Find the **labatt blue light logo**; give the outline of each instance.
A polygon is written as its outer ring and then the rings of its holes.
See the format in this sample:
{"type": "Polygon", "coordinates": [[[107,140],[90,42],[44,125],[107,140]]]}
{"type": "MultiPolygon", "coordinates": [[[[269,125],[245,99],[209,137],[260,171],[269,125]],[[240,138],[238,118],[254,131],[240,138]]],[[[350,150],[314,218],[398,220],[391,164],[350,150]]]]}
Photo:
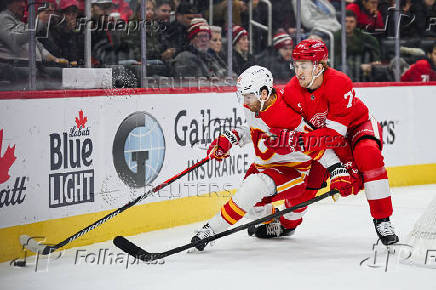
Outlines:
{"type": "Polygon", "coordinates": [[[0,209],[4,207],[13,206],[21,204],[25,200],[26,194],[26,182],[30,179],[25,176],[14,176],[15,180],[14,179],[10,180],[11,177],[9,172],[17,158],[15,155],[15,144],[11,147],[9,143],[3,153],[2,151],[3,139],[3,129],[0,129],[0,209]]]}
{"type": "Polygon", "coordinates": [[[49,203],[49,207],[52,208],[67,206],[75,204],[94,201],[94,174],[92,154],[93,152],[93,144],[90,135],[90,128],[86,126],[88,120],[81,109],[75,119],[76,125],[70,128],[68,131],[61,134],[56,133],[50,134],[50,160],[49,191],[50,196],[49,203]]]}

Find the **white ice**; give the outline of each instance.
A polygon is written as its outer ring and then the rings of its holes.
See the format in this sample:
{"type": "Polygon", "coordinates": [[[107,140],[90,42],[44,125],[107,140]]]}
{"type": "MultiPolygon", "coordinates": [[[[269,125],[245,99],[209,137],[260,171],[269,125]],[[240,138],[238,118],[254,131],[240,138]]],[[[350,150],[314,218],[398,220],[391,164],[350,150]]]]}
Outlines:
{"type": "MultiPolygon", "coordinates": [[[[357,196],[342,199],[334,204],[331,200],[324,200],[312,206],[294,236],[275,240],[261,240],[251,237],[244,231],[217,240],[213,247],[207,247],[205,251],[200,253],[181,253],[165,258],[164,264],[148,264],[142,263],[126,266],[126,257],[109,241],[84,247],[66,250],[61,258],[49,261],[42,257],[35,272],[34,258],[29,260],[27,266],[23,268],[10,267],[9,263],[0,263],[0,289],[97,289],[101,290],[118,289],[299,289],[436,289],[436,270],[406,265],[397,263],[399,255],[391,255],[389,265],[385,267],[385,253],[379,254],[376,263],[367,261],[360,265],[362,260],[368,257],[374,257],[373,246],[376,236],[365,197],[362,193],[357,196]],[[123,264],[92,262],[93,253],[98,253],[99,249],[108,249],[107,253],[119,254],[125,259],[123,264]]],[[[436,195],[436,185],[392,188],[393,195],[394,213],[391,219],[402,242],[426,206],[436,195]]],[[[204,223],[199,223],[170,229],[146,233],[128,238],[149,251],[162,251],[188,243],[194,231],[204,223]]]]}

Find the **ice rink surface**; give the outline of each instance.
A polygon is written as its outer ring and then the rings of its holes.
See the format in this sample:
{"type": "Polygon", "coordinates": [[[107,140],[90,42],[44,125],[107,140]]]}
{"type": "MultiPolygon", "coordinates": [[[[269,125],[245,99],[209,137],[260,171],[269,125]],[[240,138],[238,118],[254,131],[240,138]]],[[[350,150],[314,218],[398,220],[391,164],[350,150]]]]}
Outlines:
{"type": "MultiPolygon", "coordinates": [[[[406,265],[397,262],[402,259],[398,254],[386,255],[385,247],[373,246],[377,239],[367,203],[362,191],[358,196],[343,198],[334,204],[330,199],[312,205],[294,236],[273,240],[261,240],[251,237],[244,231],[217,240],[213,247],[207,247],[205,251],[200,253],[182,253],[171,256],[157,264],[133,263],[131,256],[127,265],[127,257],[109,241],[79,248],[75,248],[64,251],[61,258],[53,257],[49,261],[45,258],[39,258],[37,272],[34,264],[35,258],[29,258],[26,268],[15,268],[6,263],[0,264],[0,289],[97,289],[101,290],[118,289],[291,289],[396,289],[436,289],[436,269],[431,269],[406,265]]],[[[392,188],[393,195],[394,213],[391,219],[400,237],[400,242],[405,242],[405,238],[424,209],[436,195],[436,185],[392,188]]],[[[146,233],[128,238],[149,251],[162,251],[188,243],[194,230],[201,227],[203,222],[171,229],[146,233]]]]}

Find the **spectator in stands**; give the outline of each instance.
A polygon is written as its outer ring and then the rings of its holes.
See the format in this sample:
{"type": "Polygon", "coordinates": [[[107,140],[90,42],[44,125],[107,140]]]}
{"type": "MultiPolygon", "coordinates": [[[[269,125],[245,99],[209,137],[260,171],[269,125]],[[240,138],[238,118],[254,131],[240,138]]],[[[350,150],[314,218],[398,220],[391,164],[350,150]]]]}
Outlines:
{"type": "Polygon", "coordinates": [[[57,6],[55,0],[37,0],[36,2],[35,9],[37,14],[36,21],[37,19],[36,26],[36,36],[38,39],[44,46],[47,50],[53,53],[53,51],[48,47],[47,43],[50,42],[49,35],[53,27],[57,26],[62,20],[62,18],[60,14],[56,12],[57,6]]]}
{"type": "MultiPolygon", "coordinates": [[[[353,11],[349,10],[346,10],[345,24],[347,45],[347,75],[354,81],[367,81],[373,67],[380,64],[381,53],[379,44],[376,38],[369,34],[362,31],[361,29],[357,28],[357,18],[353,11]]],[[[341,31],[334,32],[335,46],[335,67],[341,66],[341,31]]]]}
{"type": "Polygon", "coordinates": [[[79,4],[78,8],[80,13],[84,13],[85,7],[85,0],[78,0],[78,4],[79,4]]]}
{"type": "Polygon", "coordinates": [[[261,56],[257,62],[258,64],[267,68],[272,72],[273,78],[275,82],[280,83],[284,83],[289,81],[291,77],[295,75],[293,70],[290,69],[290,63],[292,56],[293,46],[293,42],[291,36],[286,33],[282,32],[277,34],[273,36],[273,50],[268,54],[261,56]]]}
{"type": "Polygon", "coordinates": [[[211,38],[209,43],[210,49],[212,54],[215,54],[218,59],[224,64],[224,68],[226,66],[224,60],[224,55],[225,55],[222,50],[222,38],[221,34],[222,32],[222,28],[218,26],[210,26],[211,34],[211,38]]]}
{"type": "MultiPolygon", "coordinates": [[[[23,84],[27,83],[29,54],[29,41],[30,33],[27,25],[22,20],[26,7],[26,0],[7,0],[6,5],[6,9],[0,12],[0,70],[3,74],[2,78],[6,79],[12,82],[23,84]]],[[[36,56],[38,72],[37,76],[39,80],[49,80],[43,85],[50,85],[51,81],[54,81],[53,86],[58,87],[61,76],[59,68],[47,68],[44,64],[49,63],[54,64],[68,62],[64,59],[57,58],[44,48],[42,44],[36,41],[36,56]]]]}
{"type": "Polygon", "coordinates": [[[329,44],[329,38],[328,34],[322,31],[318,30],[318,28],[315,28],[311,30],[307,38],[310,39],[320,40],[326,43],[327,44],[329,44]]]}
{"type": "Polygon", "coordinates": [[[38,24],[37,30],[40,29],[44,29],[46,33],[48,23],[54,20],[58,20],[55,18],[59,18],[56,14],[57,4],[55,0],[44,0],[40,1],[35,1],[40,3],[36,6],[38,24]]]}
{"type": "Polygon", "coordinates": [[[417,33],[420,38],[425,37],[436,37],[436,21],[435,23],[436,15],[436,0],[418,0],[413,5],[414,10],[416,18],[415,20],[417,29],[417,33]]]}
{"type": "Polygon", "coordinates": [[[156,24],[159,28],[159,37],[162,43],[161,43],[163,51],[162,50],[161,58],[167,63],[173,59],[176,53],[176,49],[172,47],[167,47],[168,43],[166,41],[167,32],[169,29],[170,24],[171,8],[171,2],[167,0],[158,0],[154,12],[154,19],[157,23],[156,24]]]}
{"type": "MultiPolygon", "coordinates": [[[[291,35],[295,35],[296,29],[296,24],[294,12],[292,5],[292,1],[288,0],[277,0],[271,1],[272,7],[272,14],[273,18],[272,25],[272,31],[274,34],[278,33],[282,31],[287,33],[291,35]]],[[[268,43],[268,32],[253,25],[252,30],[252,39],[253,43],[252,44],[254,53],[258,54],[267,49],[268,43]]],[[[253,19],[258,22],[262,24],[267,25],[269,16],[268,11],[268,5],[264,2],[260,2],[256,5],[254,5],[256,1],[253,1],[253,19]]]]}
{"type": "MultiPolygon", "coordinates": [[[[411,40],[418,37],[418,33],[416,24],[417,24],[416,20],[416,16],[414,11],[416,7],[412,7],[412,0],[400,0],[401,17],[400,18],[400,36],[402,40],[411,40]]],[[[385,35],[389,37],[395,37],[396,30],[395,21],[395,2],[388,8],[384,17],[387,30],[385,35]]]]}
{"type": "Polygon", "coordinates": [[[92,42],[92,61],[94,66],[103,67],[106,65],[111,65],[118,64],[118,56],[117,54],[120,43],[120,33],[114,29],[114,24],[113,20],[110,16],[114,7],[112,0],[91,0],[92,28],[91,36],[92,42]]]}
{"type": "MultiPolygon", "coordinates": [[[[340,11],[341,9],[341,0],[330,0],[331,4],[334,6],[337,11],[340,11]]],[[[347,0],[344,2],[349,3],[353,3],[356,1],[352,0],[347,0]]]]}
{"type": "Polygon", "coordinates": [[[222,28],[218,26],[210,26],[211,34],[210,44],[210,48],[214,50],[217,54],[220,54],[221,53],[222,45],[222,38],[221,34],[222,32],[222,28]]]}
{"type": "Polygon", "coordinates": [[[397,0],[379,0],[379,2],[377,8],[381,15],[383,20],[385,20],[389,10],[393,9],[395,5],[395,1],[397,0]]]}
{"type": "Polygon", "coordinates": [[[167,30],[163,32],[164,34],[164,45],[165,49],[163,59],[168,60],[172,59],[176,55],[182,51],[186,49],[189,44],[187,35],[189,35],[187,31],[191,24],[192,19],[201,17],[197,10],[193,5],[186,1],[180,3],[176,11],[176,21],[170,24],[167,30]]]}
{"type": "Polygon", "coordinates": [[[56,57],[64,58],[69,61],[70,65],[75,66],[84,64],[84,36],[82,32],[76,30],[77,26],[78,8],[79,5],[77,0],[61,0],[59,4],[59,14],[57,17],[53,17],[56,22],[55,25],[51,25],[46,37],[39,38],[40,42],[43,43],[44,47],[56,57]],[[62,19],[61,23],[56,20],[62,19]]]}
{"type": "Polygon", "coordinates": [[[352,3],[347,5],[347,10],[352,10],[356,16],[357,22],[357,27],[361,28],[362,30],[371,32],[377,29],[382,29],[385,27],[383,18],[378,8],[379,0],[358,0],[357,3],[352,3]]]}
{"type": "Polygon", "coordinates": [[[233,70],[237,75],[241,74],[244,71],[249,67],[255,64],[254,56],[249,53],[249,44],[248,33],[243,27],[239,26],[233,26],[232,32],[233,46],[233,54],[232,58],[233,70]]]}
{"type": "Polygon", "coordinates": [[[113,4],[114,4],[116,8],[115,9],[114,8],[112,13],[117,13],[118,18],[124,20],[124,21],[128,21],[131,17],[132,19],[133,12],[128,3],[127,4],[125,0],[113,0],[113,4]]]}
{"type": "Polygon", "coordinates": [[[172,10],[176,11],[180,4],[182,0],[172,0],[171,3],[172,10]]]}
{"type": "MultiPolygon", "coordinates": [[[[121,63],[136,64],[140,64],[141,60],[141,30],[144,26],[140,27],[141,13],[141,6],[139,2],[136,8],[133,19],[131,19],[132,27],[138,25],[138,29],[133,29],[123,32],[121,39],[119,59],[120,59],[121,63]]],[[[146,48],[147,60],[161,60],[161,55],[163,51],[161,35],[159,31],[158,32],[159,26],[149,25],[146,30],[146,48]]],[[[154,1],[147,1],[146,16],[147,23],[153,19],[154,15],[154,1]]]]}
{"type": "MultiPolygon", "coordinates": [[[[318,27],[328,30],[332,32],[339,30],[341,27],[340,23],[336,19],[336,11],[335,9],[328,0],[301,0],[301,21],[303,26],[308,30],[318,27]]],[[[293,7],[296,12],[297,0],[293,0],[293,7]]]]}
{"type": "Polygon", "coordinates": [[[209,25],[205,22],[197,22],[193,21],[192,25],[189,27],[187,36],[189,43],[189,45],[186,50],[178,54],[175,59],[175,75],[178,77],[210,77],[224,78],[226,75],[226,69],[208,52],[209,48],[210,34],[211,36],[209,25]]]}
{"type": "Polygon", "coordinates": [[[211,40],[210,38],[208,53],[218,62],[221,67],[227,69],[227,62],[226,55],[222,49],[222,38],[221,34],[222,32],[222,28],[218,26],[210,26],[211,34],[211,40]]]}
{"type": "Polygon", "coordinates": [[[170,20],[171,10],[170,1],[168,0],[158,0],[154,11],[154,19],[159,22],[164,23],[168,23],[169,25],[170,20]]]}
{"type": "MultiPolygon", "coordinates": [[[[247,1],[237,0],[232,0],[232,24],[237,25],[241,25],[248,24],[248,6],[247,1]]],[[[214,24],[223,27],[227,24],[227,0],[222,0],[213,2],[219,2],[214,4],[213,13],[214,24]]],[[[208,18],[209,16],[209,11],[207,8],[204,13],[205,17],[208,18]]],[[[258,0],[253,0],[253,6],[257,5],[258,0]]],[[[203,3],[208,1],[201,0],[203,3]]]]}
{"type": "Polygon", "coordinates": [[[427,59],[418,60],[415,64],[411,65],[409,69],[405,71],[401,78],[401,82],[421,82],[436,81],[436,43],[427,51],[427,59]]]}

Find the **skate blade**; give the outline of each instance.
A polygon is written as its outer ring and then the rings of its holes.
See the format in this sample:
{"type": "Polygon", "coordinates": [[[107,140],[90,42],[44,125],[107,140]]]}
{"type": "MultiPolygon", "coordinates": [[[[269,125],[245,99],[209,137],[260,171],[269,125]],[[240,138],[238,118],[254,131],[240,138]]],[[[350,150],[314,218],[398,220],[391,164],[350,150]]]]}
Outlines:
{"type": "Polygon", "coordinates": [[[195,248],[191,248],[186,251],[186,253],[190,254],[195,253],[201,252],[196,248],[194,247],[195,248]]]}

